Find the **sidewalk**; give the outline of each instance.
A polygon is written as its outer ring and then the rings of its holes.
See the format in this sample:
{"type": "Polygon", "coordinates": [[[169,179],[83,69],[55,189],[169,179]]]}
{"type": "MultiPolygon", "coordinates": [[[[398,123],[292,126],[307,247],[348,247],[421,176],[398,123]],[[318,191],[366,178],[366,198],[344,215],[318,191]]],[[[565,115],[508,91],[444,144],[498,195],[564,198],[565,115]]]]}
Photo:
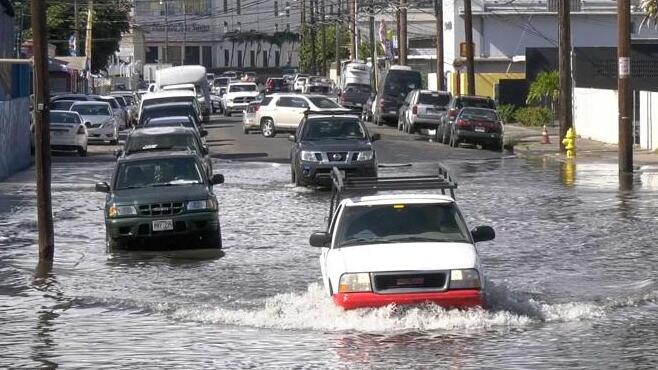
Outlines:
{"type": "MultiPolygon", "coordinates": [[[[559,127],[549,127],[547,130],[549,134],[550,144],[541,144],[541,138],[542,128],[538,127],[526,127],[516,124],[507,124],[505,127],[505,140],[506,146],[513,146],[513,151],[519,155],[528,156],[551,157],[557,160],[562,160],[566,159],[566,155],[559,152],[559,127]]],[[[615,144],[608,144],[601,142],[578,137],[576,140],[576,159],[585,159],[593,161],[614,162],[618,161],[618,146],[615,144]]],[[[634,150],[633,161],[635,165],[658,165],[658,153],[648,150],[636,148],[634,150]]]]}

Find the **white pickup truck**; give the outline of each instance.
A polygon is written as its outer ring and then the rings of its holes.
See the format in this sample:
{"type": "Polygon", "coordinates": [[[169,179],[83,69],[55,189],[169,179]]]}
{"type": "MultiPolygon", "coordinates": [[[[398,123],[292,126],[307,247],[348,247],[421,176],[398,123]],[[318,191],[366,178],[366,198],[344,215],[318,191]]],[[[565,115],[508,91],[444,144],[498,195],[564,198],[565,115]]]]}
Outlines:
{"type": "Polygon", "coordinates": [[[456,184],[441,166],[438,175],[376,178],[347,178],[335,168],[332,173],[334,191],[331,203],[331,216],[327,231],[312,234],[309,241],[312,246],[321,248],[320,264],[324,287],[335,303],[345,309],[416,304],[430,302],[446,308],[463,308],[480,307],[485,304],[483,275],[475,243],[494,239],[495,233],[490,226],[482,226],[469,230],[453,197],[445,194],[447,189],[453,195],[456,184]],[[407,194],[363,195],[377,191],[419,190],[440,189],[443,194],[429,194],[425,193],[407,194]],[[355,192],[355,196],[341,199],[347,192],[355,192]]]}
{"type": "Polygon", "coordinates": [[[241,112],[247,109],[250,102],[255,101],[259,94],[258,87],[255,83],[230,83],[227,88],[227,92],[223,95],[222,100],[224,115],[229,117],[234,112],[241,112]]]}

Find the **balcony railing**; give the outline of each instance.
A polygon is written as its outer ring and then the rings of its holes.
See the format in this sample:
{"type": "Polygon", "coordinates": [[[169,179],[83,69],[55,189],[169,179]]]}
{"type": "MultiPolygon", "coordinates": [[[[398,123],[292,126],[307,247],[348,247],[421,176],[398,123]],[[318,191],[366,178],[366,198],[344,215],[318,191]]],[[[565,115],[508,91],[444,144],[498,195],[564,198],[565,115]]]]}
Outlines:
{"type": "MultiPolygon", "coordinates": [[[[514,1],[504,0],[483,0],[484,12],[500,12],[523,13],[546,12],[558,12],[559,0],[518,0],[514,1]]],[[[616,12],[617,0],[570,0],[571,8],[571,12],[616,12]]],[[[631,6],[634,10],[639,6],[640,0],[631,0],[631,6]]]]}

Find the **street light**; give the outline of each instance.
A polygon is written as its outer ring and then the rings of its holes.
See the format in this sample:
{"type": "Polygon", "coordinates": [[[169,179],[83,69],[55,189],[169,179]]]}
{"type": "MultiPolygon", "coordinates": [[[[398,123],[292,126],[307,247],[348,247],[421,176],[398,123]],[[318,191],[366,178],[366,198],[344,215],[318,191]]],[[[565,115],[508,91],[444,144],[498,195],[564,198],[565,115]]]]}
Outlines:
{"type": "Polygon", "coordinates": [[[164,59],[164,63],[167,64],[168,62],[168,0],[160,0],[158,4],[163,5],[164,3],[165,15],[165,44],[164,59]]]}

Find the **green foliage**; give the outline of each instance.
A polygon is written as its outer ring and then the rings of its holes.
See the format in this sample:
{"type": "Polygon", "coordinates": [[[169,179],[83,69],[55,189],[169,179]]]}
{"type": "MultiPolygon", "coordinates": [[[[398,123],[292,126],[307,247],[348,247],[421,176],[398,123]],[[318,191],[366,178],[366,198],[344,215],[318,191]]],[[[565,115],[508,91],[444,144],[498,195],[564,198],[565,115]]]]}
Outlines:
{"type": "MultiPolygon", "coordinates": [[[[366,60],[366,59],[371,57],[371,51],[370,42],[363,42],[358,46],[358,51],[359,59],[366,60]]],[[[382,56],[384,55],[384,51],[382,46],[380,42],[376,42],[377,56],[381,57],[382,56]]]]}
{"type": "Polygon", "coordinates": [[[501,104],[503,105],[498,105],[498,112],[500,116],[504,123],[510,123],[514,117],[515,109],[516,111],[516,106],[515,106],[511,104],[501,104]]]}
{"type": "Polygon", "coordinates": [[[550,72],[542,72],[537,75],[537,77],[530,86],[526,100],[528,104],[538,103],[548,107],[553,107],[559,96],[560,83],[559,80],[559,75],[558,71],[552,71],[550,72]]]}
{"type": "MultiPolygon", "coordinates": [[[[313,63],[311,49],[312,44],[310,26],[306,25],[301,32],[301,46],[299,52],[300,61],[299,66],[302,71],[309,71],[313,63]]],[[[336,45],[335,34],[336,26],[333,24],[329,24],[325,26],[326,51],[324,52],[328,67],[336,59],[335,52],[336,45]]],[[[347,59],[349,55],[349,51],[347,46],[349,43],[349,36],[347,27],[339,26],[340,37],[339,44],[341,45],[339,59],[347,59]]],[[[315,43],[316,65],[319,69],[322,64],[322,34],[319,26],[316,25],[314,45],[315,43]]]]}
{"type": "Polygon", "coordinates": [[[542,107],[524,107],[522,108],[518,108],[514,114],[515,120],[525,126],[540,127],[548,124],[553,121],[553,114],[550,109],[542,107]]]}
{"type": "MultiPolygon", "coordinates": [[[[132,7],[133,0],[95,0],[94,5],[92,71],[97,71],[104,68],[108,59],[114,52],[119,50],[119,43],[121,39],[121,35],[129,30],[129,14],[132,7]]],[[[58,55],[68,55],[68,41],[70,34],[75,31],[74,12],[73,2],[69,0],[47,0],[47,22],[49,43],[54,44],[58,55]]],[[[78,13],[79,31],[78,55],[84,55],[84,50],[87,22],[87,2],[79,0],[78,13]]],[[[24,39],[31,38],[30,9],[29,1],[24,2],[16,2],[16,14],[24,14],[22,26],[24,33],[24,39]]]]}

